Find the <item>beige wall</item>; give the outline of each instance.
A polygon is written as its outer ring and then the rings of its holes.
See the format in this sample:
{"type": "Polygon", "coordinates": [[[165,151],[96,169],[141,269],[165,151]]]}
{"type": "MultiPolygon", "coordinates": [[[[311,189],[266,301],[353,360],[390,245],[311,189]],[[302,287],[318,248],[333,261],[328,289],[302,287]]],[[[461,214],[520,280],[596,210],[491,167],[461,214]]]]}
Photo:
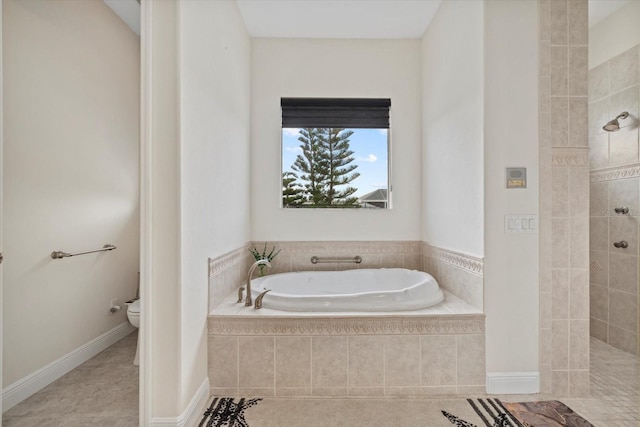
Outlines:
{"type": "Polygon", "coordinates": [[[185,406],[207,375],[206,354],[207,344],[206,325],[208,310],[208,257],[220,255],[249,241],[249,185],[250,41],[235,1],[205,1],[180,2],[180,80],[181,242],[182,250],[181,329],[183,401],[185,406]]]}
{"type": "Polygon", "coordinates": [[[421,210],[420,112],[421,106],[420,77],[420,42],[416,40],[373,40],[252,39],[251,103],[252,125],[251,164],[252,240],[415,240],[420,234],[421,210]],[[393,187],[393,209],[381,211],[359,210],[280,209],[281,193],[281,116],[280,97],[376,97],[391,98],[391,180],[393,187]]]}
{"type": "Polygon", "coordinates": [[[422,203],[422,239],[432,245],[478,256],[484,256],[483,242],[483,195],[484,191],[483,174],[484,115],[483,62],[484,7],[482,2],[472,1],[443,2],[422,39],[422,178],[423,182],[422,203]]]}
{"type": "Polygon", "coordinates": [[[640,25],[638,25],[638,20],[640,16],[640,1],[633,0],[605,19],[589,29],[589,69],[592,69],[640,43],[640,25]]]}
{"type": "Polygon", "coordinates": [[[487,372],[539,372],[538,345],[539,322],[538,309],[539,280],[538,269],[539,234],[506,234],[504,230],[504,214],[538,214],[539,180],[537,110],[538,99],[537,9],[536,2],[518,2],[486,1],[484,9],[485,36],[484,41],[484,188],[484,246],[485,254],[484,273],[487,350],[487,372]],[[505,189],[505,167],[527,167],[527,189],[505,189]]]}
{"type": "Polygon", "coordinates": [[[3,388],[10,385],[126,321],[126,308],[112,316],[109,312],[111,300],[116,298],[121,303],[135,296],[137,286],[139,218],[138,202],[139,40],[103,2],[49,1],[3,1],[4,106],[4,176],[3,225],[5,261],[3,265],[4,296],[3,301],[3,388]],[[71,252],[101,248],[106,243],[117,245],[116,251],[53,261],[48,255],[56,249],[71,252]]]}
{"type": "Polygon", "coordinates": [[[146,7],[152,18],[146,53],[151,61],[145,78],[151,85],[145,107],[150,125],[145,143],[143,160],[149,179],[143,186],[147,227],[143,232],[144,251],[143,270],[149,311],[146,315],[149,327],[148,348],[144,360],[149,370],[147,421],[162,423],[183,416],[207,379],[206,325],[208,308],[207,259],[244,244],[248,239],[249,197],[249,41],[235,2],[166,2],[149,2],[146,7]]]}

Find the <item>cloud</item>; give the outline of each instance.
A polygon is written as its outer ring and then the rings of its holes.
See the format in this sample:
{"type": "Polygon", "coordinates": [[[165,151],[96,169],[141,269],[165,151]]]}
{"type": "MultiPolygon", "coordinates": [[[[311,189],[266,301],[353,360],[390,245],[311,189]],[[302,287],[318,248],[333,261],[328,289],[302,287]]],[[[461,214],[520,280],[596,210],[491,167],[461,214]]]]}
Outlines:
{"type": "Polygon", "coordinates": [[[377,129],[378,132],[382,135],[387,136],[388,129],[384,128],[382,129],[377,129]]]}
{"type": "Polygon", "coordinates": [[[283,128],[282,130],[284,135],[292,137],[296,137],[300,135],[299,134],[300,129],[298,128],[283,128]]]}
{"type": "Polygon", "coordinates": [[[293,153],[295,154],[302,153],[303,149],[299,146],[285,146],[284,149],[287,152],[293,153]]]}
{"type": "Polygon", "coordinates": [[[359,161],[373,163],[377,161],[378,159],[378,157],[374,154],[370,154],[366,157],[361,157],[357,159],[359,161]]]}

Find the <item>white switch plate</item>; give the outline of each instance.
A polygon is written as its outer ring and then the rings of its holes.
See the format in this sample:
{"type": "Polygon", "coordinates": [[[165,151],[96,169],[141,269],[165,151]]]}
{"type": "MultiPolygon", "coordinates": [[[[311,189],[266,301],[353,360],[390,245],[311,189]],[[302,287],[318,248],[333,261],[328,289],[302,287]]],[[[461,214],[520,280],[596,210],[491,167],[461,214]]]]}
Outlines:
{"type": "Polygon", "coordinates": [[[519,233],[534,234],[538,232],[538,216],[533,214],[528,215],[505,215],[504,225],[505,227],[505,233],[519,233]]]}

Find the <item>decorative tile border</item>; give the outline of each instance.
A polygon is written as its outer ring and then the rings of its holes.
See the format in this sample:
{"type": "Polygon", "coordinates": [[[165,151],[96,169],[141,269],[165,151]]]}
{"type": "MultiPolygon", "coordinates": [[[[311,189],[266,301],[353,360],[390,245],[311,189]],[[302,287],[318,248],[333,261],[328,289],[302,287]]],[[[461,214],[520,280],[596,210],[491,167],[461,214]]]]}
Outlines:
{"type": "Polygon", "coordinates": [[[588,147],[554,147],[552,150],[552,166],[573,166],[580,167],[589,165],[589,151],[588,147]]]}
{"type": "Polygon", "coordinates": [[[209,267],[209,276],[215,275],[229,268],[242,261],[247,257],[248,253],[249,243],[246,243],[245,245],[237,249],[230,252],[217,257],[208,259],[209,267]]]}
{"type": "Polygon", "coordinates": [[[208,316],[208,335],[248,336],[255,335],[263,336],[270,335],[301,336],[330,335],[390,335],[403,334],[407,335],[434,334],[483,334],[485,329],[485,314],[472,314],[466,315],[407,317],[382,317],[378,316],[358,317],[305,318],[293,317],[275,319],[271,318],[258,317],[251,319],[228,316],[208,316]]]}
{"type": "Polygon", "coordinates": [[[640,177],[640,163],[636,163],[630,165],[620,166],[597,170],[590,173],[590,182],[599,182],[616,180],[633,178],[640,177]]]}
{"type": "MultiPolygon", "coordinates": [[[[275,246],[282,249],[282,253],[287,254],[347,254],[359,255],[366,254],[421,253],[421,242],[417,241],[311,241],[307,242],[291,241],[283,241],[281,242],[267,242],[267,247],[275,246]]],[[[265,242],[253,242],[257,248],[262,248],[265,242]]]]}
{"type": "Polygon", "coordinates": [[[483,275],[483,259],[460,253],[432,246],[425,244],[425,250],[427,251],[426,255],[432,258],[452,265],[456,267],[478,275],[483,275]]]}

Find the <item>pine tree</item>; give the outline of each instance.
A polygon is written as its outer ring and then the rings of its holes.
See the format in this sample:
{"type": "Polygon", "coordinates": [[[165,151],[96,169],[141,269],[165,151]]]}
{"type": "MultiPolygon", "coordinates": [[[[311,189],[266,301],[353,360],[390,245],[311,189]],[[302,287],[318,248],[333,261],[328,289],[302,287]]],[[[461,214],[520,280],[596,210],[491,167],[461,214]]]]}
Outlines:
{"type": "Polygon", "coordinates": [[[304,190],[298,181],[298,176],[294,173],[290,171],[282,173],[282,187],[283,207],[300,207],[306,200],[304,196],[304,190]]]}
{"type": "Polygon", "coordinates": [[[326,197],[324,193],[324,184],[327,179],[326,169],[326,161],[323,156],[321,143],[319,136],[322,129],[312,128],[304,128],[299,131],[301,135],[298,139],[301,143],[302,154],[298,154],[294,163],[291,167],[293,170],[300,173],[299,179],[305,183],[304,186],[307,200],[313,205],[320,206],[326,203],[326,197]]]}
{"type": "Polygon", "coordinates": [[[324,128],[319,130],[319,137],[321,149],[320,152],[324,160],[322,164],[325,168],[327,176],[324,182],[324,186],[325,204],[332,206],[340,205],[341,206],[358,207],[357,197],[351,197],[358,189],[351,186],[341,189],[337,188],[349,184],[359,177],[361,173],[353,171],[359,166],[350,163],[354,161],[353,153],[349,146],[349,138],[354,132],[340,128],[324,128]]]}

